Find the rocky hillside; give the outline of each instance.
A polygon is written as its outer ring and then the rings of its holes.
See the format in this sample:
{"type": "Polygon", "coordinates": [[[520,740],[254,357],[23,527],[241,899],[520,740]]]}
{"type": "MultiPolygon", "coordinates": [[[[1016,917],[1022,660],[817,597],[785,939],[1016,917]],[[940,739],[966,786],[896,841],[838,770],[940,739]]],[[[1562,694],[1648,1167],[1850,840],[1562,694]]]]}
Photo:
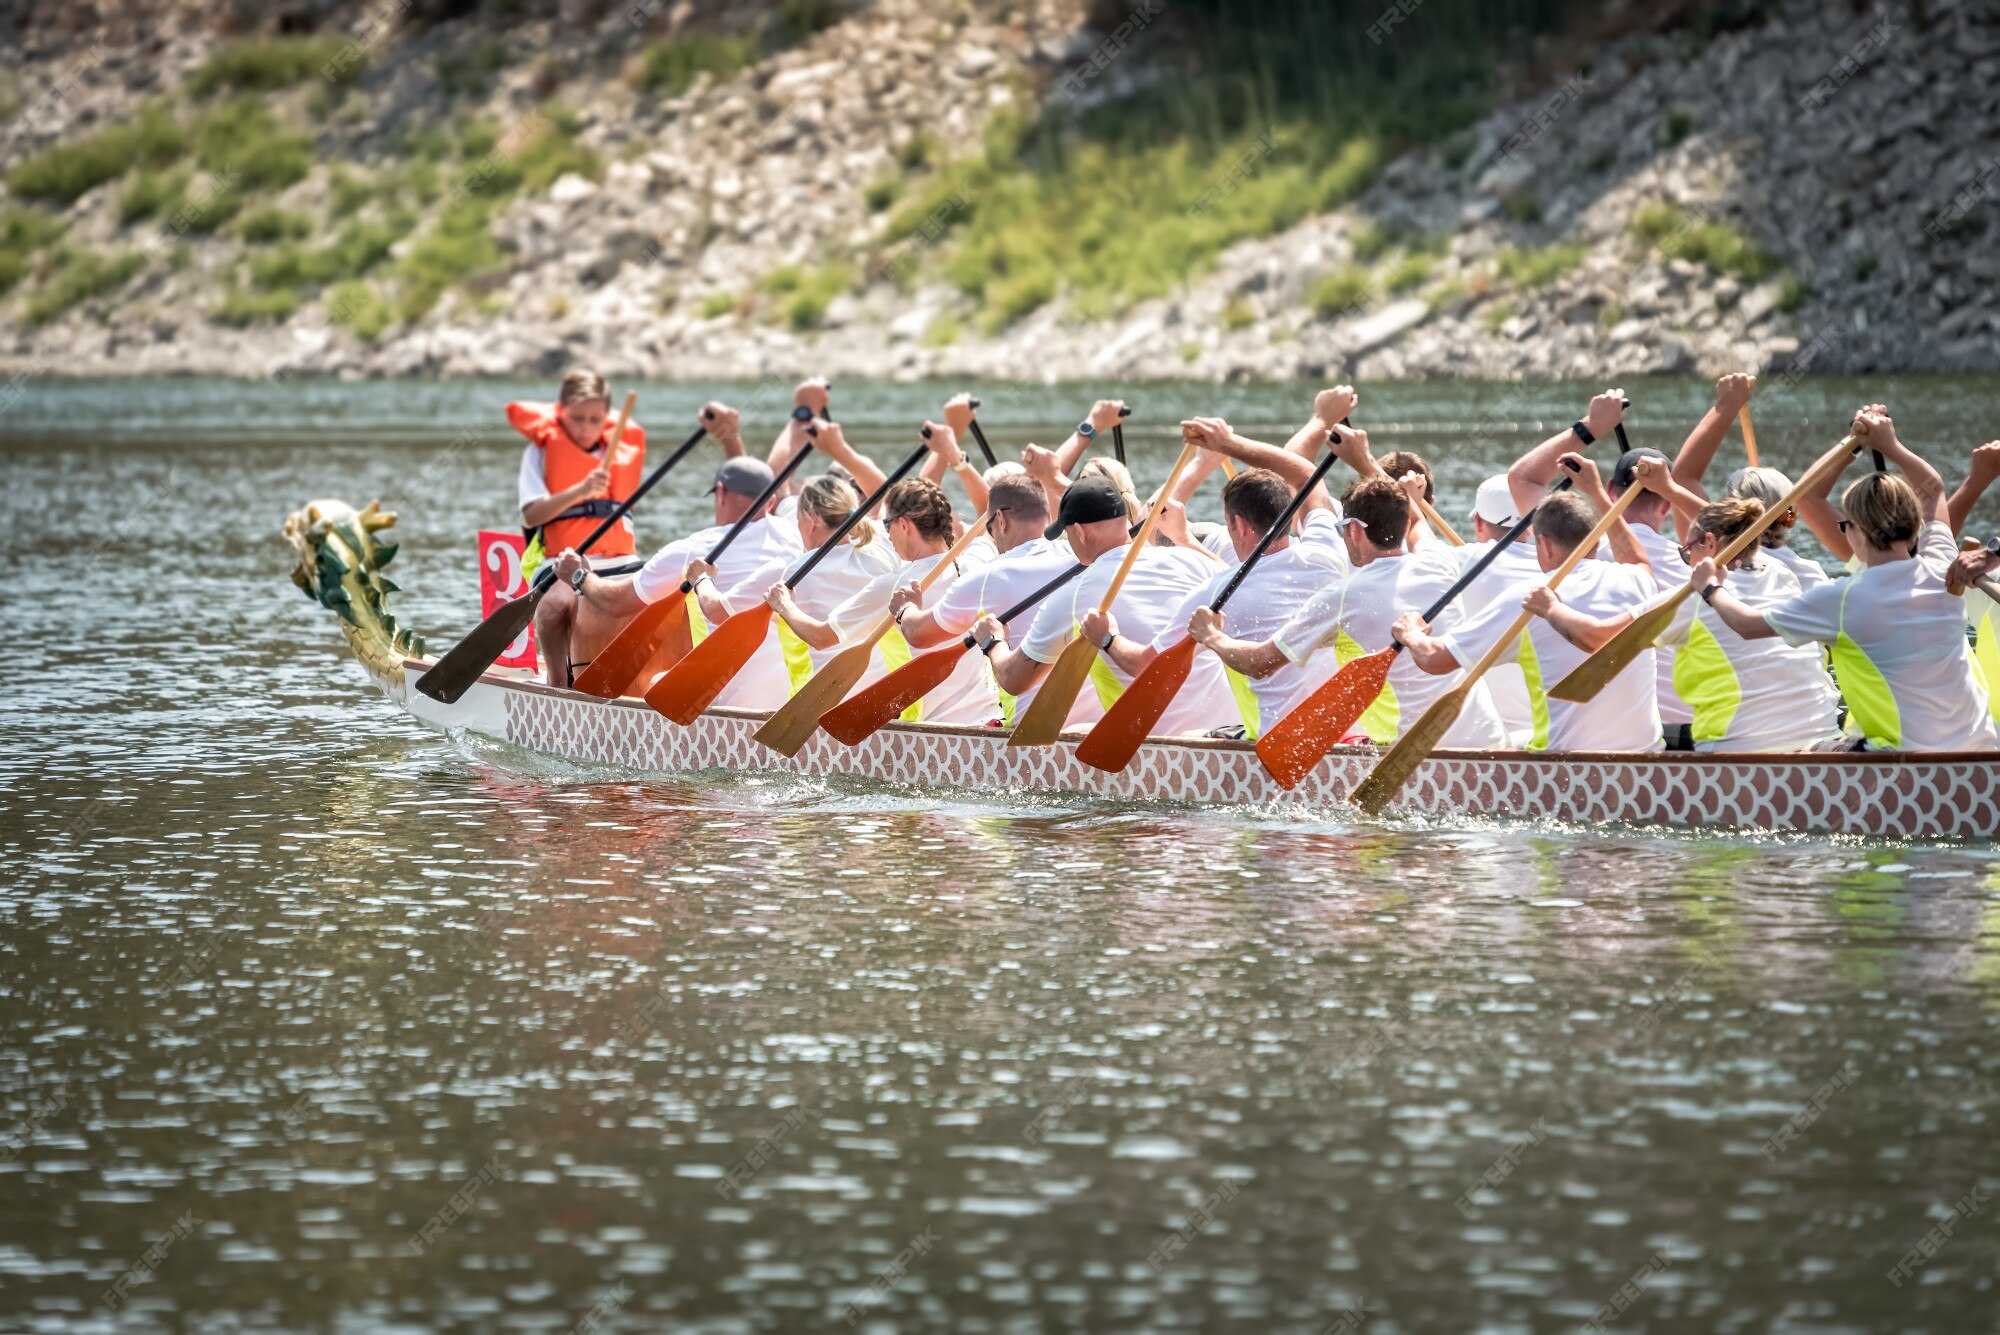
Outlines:
{"type": "MultiPolygon", "coordinates": [[[[544,374],[575,360],[652,378],[797,374],[1000,378],[1615,375],[1754,367],[1767,370],[2000,369],[1991,223],[2000,186],[2000,16],[1983,3],[1928,3],[1921,11],[1777,3],[1714,26],[1670,10],[1539,42],[1508,95],[1433,137],[1338,128],[1279,109],[1210,143],[1091,141],[1124,101],[1180,87],[1201,30],[1156,0],[1125,7],[1057,0],[994,4],[923,0],[706,7],[666,0],[508,7],[504,19],[458,6],[381,0],[277,9],[41,10],[9,47],[0,166],[0,366],[11,372],[374,375],[544,374]],[[1051,151],[1051,123],[1086,127],[1051,151]]],[[[1420,37],[1412,22],[1352,33],[1353,61],[1420,37]]]]}

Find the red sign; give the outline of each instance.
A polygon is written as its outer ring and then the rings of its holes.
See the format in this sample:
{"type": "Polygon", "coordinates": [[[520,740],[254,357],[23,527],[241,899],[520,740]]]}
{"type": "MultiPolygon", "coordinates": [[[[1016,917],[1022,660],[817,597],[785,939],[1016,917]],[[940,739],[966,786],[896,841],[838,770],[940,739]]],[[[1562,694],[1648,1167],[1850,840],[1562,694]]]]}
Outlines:
{"type": "MultiPolygon", "coordinates": [[[[524,595],[529,590],[520,568],[526,544],[519,531],[481,531],[477,534],[481,583],[482,616],[490,615],[502,604],[524,595]]],[[[497,661],[497,666],[526,668],[532,671],[537,668],[537,654],[531,622],[497,661]]]]}

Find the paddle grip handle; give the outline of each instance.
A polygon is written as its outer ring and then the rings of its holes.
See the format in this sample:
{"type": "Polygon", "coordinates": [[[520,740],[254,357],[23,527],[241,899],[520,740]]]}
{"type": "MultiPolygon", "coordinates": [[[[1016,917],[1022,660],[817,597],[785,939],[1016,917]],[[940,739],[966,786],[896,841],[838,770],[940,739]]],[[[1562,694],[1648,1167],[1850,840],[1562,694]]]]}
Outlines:
{"type": "Polygon", "coordinates": [[[1304,502],[1339,458],[1330,449],[1317,465],[1308,480],[1293,496],[1282,513],[1260,538],[1256,546],[1240,565],[1210,605],[1211,609],[1219,612],[1236,591],[1250,572],[1280,535],[1286,533],[1304,502]]]}
{"type": "Polygon", "coordinates": [[[975,417],[970,424],[970,430],[984,457],[989,468],[997,466],[997,459],[978,421],[975,417]]]}
{"type": "Polygon", "coordinates": [[[863,500],[814,552],[798,570],[785,580],[786,587],[794,589],[880,502],[888,490],[917,466],[929,452],[927,445],[920,445],[901,462],[867,498],[863,500]]]}
{"type": "Polygon", "coordinates": [[[1122,428],[1122,423],[1116,423],[1112,429],[1114,454],[1116,461],[1122,465],[1126,462],[1125,446],[1122,428]]]}
{"type": "MultiPolygon", "coordinates": [[[[789,460],[755,501],[711,549],[704,559],[707,564],[714,564],[739,535],[779,491],[813,451],[814,447],[812,440],[808,439],[800,450],[789,460]]],[[[683,593],[691,592],[693,585],[684,579],[680,587],[683,593]]]]}

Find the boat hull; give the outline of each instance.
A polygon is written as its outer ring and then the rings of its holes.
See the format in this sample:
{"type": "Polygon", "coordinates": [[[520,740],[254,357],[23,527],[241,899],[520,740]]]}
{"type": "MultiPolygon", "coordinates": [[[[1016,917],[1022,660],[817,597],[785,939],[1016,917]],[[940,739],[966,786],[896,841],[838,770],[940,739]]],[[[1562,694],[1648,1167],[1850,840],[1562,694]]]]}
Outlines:
{"type": "MultiPolygon", "coordinates": [[[[682,728],[636,699],[607,701],[492,671],[452,706],[416,694],[412,684],[430,663],[408,658],[401,679],[373,673],[386,692],[422,721],[578,762],[665,775],[717,770],[853,776],[890,784],[984,791],[1079,794],[1114,800],[1200,804],[1286,803],[1339,809],[1379,756],[1372,748],[1339,748],[1289,793],[1269,778],[1248,743],[1199,739],[1149,740],[1127,769],[1108,775],[1078,762],[1073,737],[1048,747],[1011,748],[999,729],[894,723],[852,749],[820,733],[789,759],[753,740],[765,713],[716,708],[682,728]]],[[[1921,839],[1988,839],[2000,830],[2000,755],[1658,755],[1440,751],[1419,766],[1391,815],[1475,815],[1588,824],[1654,825],[1921,839]]]]}

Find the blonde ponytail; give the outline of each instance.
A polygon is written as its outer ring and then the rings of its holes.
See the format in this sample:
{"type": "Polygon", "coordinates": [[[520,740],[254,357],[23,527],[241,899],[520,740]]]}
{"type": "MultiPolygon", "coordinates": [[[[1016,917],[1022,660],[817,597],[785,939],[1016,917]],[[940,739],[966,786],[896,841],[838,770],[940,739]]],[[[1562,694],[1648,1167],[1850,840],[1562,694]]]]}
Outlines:
{"type": "MultiPolygon", "coordinates": [[[[799,505],[801,510],[810,514],[831,530],[845,522],[860,505],[861,497],[855,488],[845,480],[828,474],[811,478],[800,491],[799,505]]],[[[862,518],[849,533],[845,541],[858,548],[867,546],[879,539],[882,534],[879,525],[872,518],[862,518]]]]}

